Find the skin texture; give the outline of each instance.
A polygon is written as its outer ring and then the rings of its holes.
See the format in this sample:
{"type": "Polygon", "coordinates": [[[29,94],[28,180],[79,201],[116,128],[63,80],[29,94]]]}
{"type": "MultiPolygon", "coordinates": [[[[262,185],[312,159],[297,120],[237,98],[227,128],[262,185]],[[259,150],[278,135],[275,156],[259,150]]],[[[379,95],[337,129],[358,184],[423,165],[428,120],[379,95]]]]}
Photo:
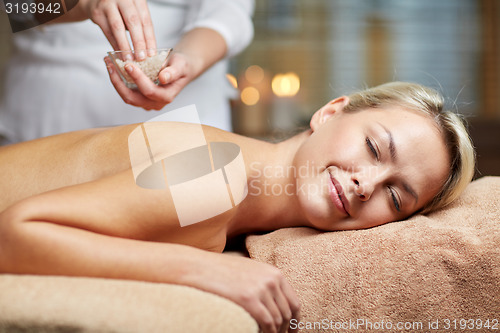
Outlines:
{"type": "MultiPolygon", "coordinates": [[[[294,226],[309,226],[324,230],[365,228],[405,218],[419,209],[436,194],[447,175],[449,161],[441,135],[431,120],[414,112],[394,107],[348,113],[342,112],[348,98],[342,97],[329,103],[315,113],[311,121],[311,129],[279,144],[266,143],[208,127],[203,127],[206,141],[235,142],[241,149],[245,163],[249,193],[241,204],[213,218],[185,227],[180,226],[169,190],[148,190],[135,185],[128,154],[128,136],[138,125],[74,132],[0,148],[0,182],[3,186],[0,198],[0,272],[27,274],[54,274],[116,278],[182,284],[220,295],[240,304],[254,317],[265,332],[285,332],[291,318],[298,318],[300,305],[292,288],[275,267],[243,258],[221,255],[227,239],[246,232],[265,231],[294,226]],[[348,202],[348,215],[335,206],[331,193],[330,174],[340,184],[344,201],[348,202]],[[390,156],[386,129],[391,132],[398,157],[393,161],[390,156]],[[406,193],[404,183],[408,183],[418,195],[417,203],[406,193]],[[395,211],[391,193],[395,193],[402,212],[395,211]],[[367,138],[371,141],[378,158],[367,144],[367,138]]],[[[175,123],[157,123],[157,131],[165,145],[158,154],[165,156],[174,151],[178,142],[186,142],[189,124],[175,123]]]]}

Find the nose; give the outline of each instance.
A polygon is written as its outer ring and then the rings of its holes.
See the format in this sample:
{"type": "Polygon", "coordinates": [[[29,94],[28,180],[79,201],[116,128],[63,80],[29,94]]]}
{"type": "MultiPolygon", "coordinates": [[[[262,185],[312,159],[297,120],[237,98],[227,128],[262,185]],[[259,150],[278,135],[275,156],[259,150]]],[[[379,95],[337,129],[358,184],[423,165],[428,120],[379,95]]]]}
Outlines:
{"type": "Polygon", "coordinates": [[[354,193],[358,196],[361,201],[366,201],[370,199],[371,195],[373,192],[373,186],[369,186],[367,182],[363,182],[363,186],[357,178],[353,178],[354,186],[354,193]]]}
{"type": "Polygon", "coordinates": [[[354,185],[354,193],[358,196],[360,200],[365,201],[369,200],[378,185],[383,183],[386,173],[387,175],[387,170],[380,170],[380,168],[372,167],[364,168],[352,173],[351,178],[354,185]]]}

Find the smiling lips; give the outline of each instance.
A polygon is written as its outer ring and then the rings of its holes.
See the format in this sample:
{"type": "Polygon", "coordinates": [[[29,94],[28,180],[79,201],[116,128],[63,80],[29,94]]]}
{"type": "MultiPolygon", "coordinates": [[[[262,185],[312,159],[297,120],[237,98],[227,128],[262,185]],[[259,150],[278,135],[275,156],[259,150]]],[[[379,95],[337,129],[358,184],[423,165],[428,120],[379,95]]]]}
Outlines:
{"type": "Polygon", "coordinates": [[[346,198],[345,197],[342,187],[338,181],[330,174],[329,191],[330,198],[335,207],[340,211],[345,214],[349,216],[348,210],[348,203],[346,198]]]}

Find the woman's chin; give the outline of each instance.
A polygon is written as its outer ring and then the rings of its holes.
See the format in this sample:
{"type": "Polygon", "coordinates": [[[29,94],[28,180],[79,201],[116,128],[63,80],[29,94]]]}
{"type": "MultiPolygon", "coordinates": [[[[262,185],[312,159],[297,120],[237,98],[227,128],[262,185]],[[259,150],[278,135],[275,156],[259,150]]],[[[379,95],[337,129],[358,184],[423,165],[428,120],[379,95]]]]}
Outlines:
{"type": "Polygon", "coordinates": [[[329,231],[334,230],[338,230],[338,223],[342,221],[345,217],[338,212],[334,211],[330,205],[329,206],[327,202],[319,200],[308,200],[305,202],[301,202],[303,212],[307,220],[309,225],[314,228],[321,230],[329,231]]]}

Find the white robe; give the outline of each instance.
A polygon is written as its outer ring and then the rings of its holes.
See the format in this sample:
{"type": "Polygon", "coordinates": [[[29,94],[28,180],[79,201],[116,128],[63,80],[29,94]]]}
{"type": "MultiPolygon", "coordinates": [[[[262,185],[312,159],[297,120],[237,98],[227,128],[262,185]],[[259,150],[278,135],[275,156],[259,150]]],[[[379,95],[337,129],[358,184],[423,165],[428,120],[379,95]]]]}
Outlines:
{"type": "Polygon", "coordinates": [[[7,142],[12,143],[79,129],[144,122],[164,112],[190,104],[196,104],[202,123],[230,130],[231,124],[228,98],[232,91],[225,75],[227,68],[227,58],[238,53],[249,44],[253,36],[253,27],[251,19],[254,4],[253,0],[155,0],[148,3],[154,27],[158,47],[173,47],[184,32],[196,27],[207,27],[218,31],[224,38],[228,46],[227,56],[183,89],[173,102],[160,111],[148,111],[125,104],[110,82],[103,59],[107,51],[111,51],[111,46],[98,26],[89,20],[73,23],[46,25],[14,34],[13,54],[6,66],[6,80],[0,110],[0,136],[4,136],[7,142]]]}

